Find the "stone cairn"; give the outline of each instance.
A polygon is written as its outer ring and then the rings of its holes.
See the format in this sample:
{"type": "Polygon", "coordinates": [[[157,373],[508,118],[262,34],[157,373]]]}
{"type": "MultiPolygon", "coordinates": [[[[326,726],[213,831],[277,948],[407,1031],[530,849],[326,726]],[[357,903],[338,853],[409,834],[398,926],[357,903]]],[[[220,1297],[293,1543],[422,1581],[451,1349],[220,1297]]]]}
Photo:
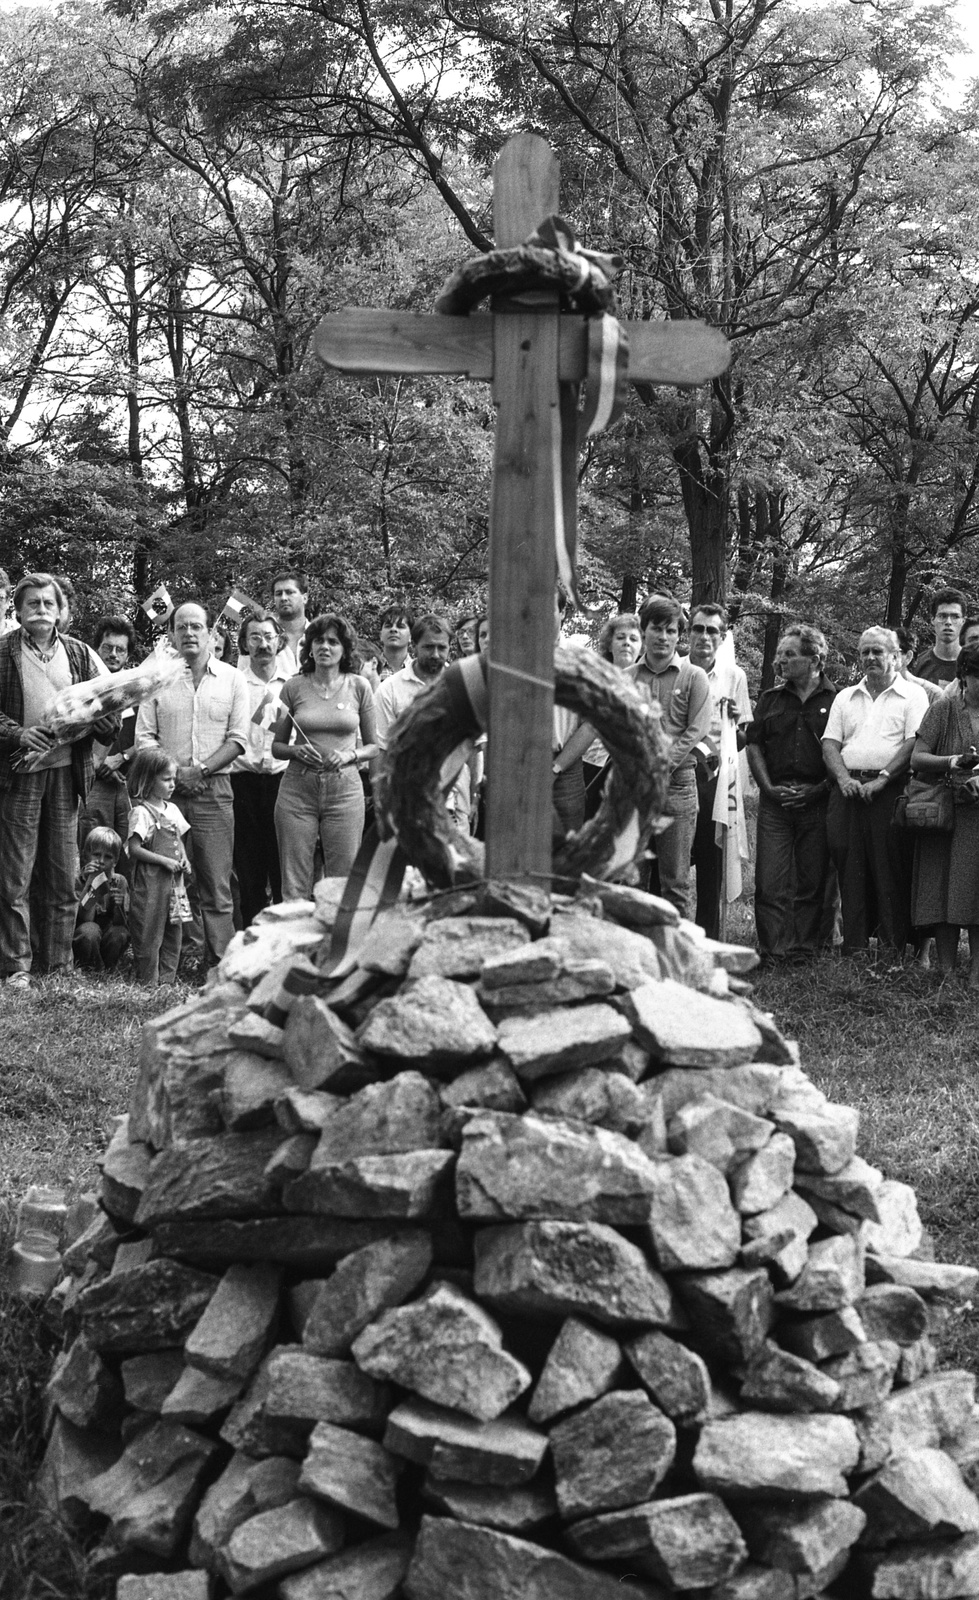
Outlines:
{"type": "Polygon", "coordinates": [[[280,1027],[265,1014],[291,967],[315,983],[333,912],[327,900],[275,908],[232,945],[211,988],[146,1025],[134,1097],[104,1156],[99,1212],[66,1254],[67,1277],[53,1295],[67,1338],[46,1393],[50,1437],[37,1491],[79,1530],[103,1530],[98,1556],[122,1600],[201,1600],[230,1593],[295,1600],[647,1600],[681,1592],[717,1600],[800,1600],[821,1594],[915,1600],[979,1594],[979,1502],[963,1476],[979,1459],[974,1375],[936,1369],[935,1329],[971,1296],[979,1273],[930,1261],[912,1192],[856,1155],[857,1111],[828,1101],[799,1068],[796,1049],[750,1000],[751,951],[711,943],[655,896],[586,881],[575,899],[492,885],[401,905],[379,918],[355,969],[296,999],[280,1027]]]}

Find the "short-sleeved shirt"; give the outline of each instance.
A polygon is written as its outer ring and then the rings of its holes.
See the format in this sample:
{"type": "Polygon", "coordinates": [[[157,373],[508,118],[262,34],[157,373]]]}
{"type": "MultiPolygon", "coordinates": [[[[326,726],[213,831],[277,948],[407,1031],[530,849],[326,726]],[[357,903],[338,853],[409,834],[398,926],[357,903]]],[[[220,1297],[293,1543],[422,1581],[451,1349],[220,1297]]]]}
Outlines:
{"type": "MultiPolygon", "coordinates": [[[[376,719],[376,742],[381,751],[386,750],[391,727],[400,715],[422,694],[429,690],[436,680],[420,677],[416,671],[414,661],[409,659],[404,667],[382,682],[374,693],[374,704],[376,719]]],[[[459,770],[447,803],[447,809],[461,821],[468,817],[471,789],[471,777],[468,765],[463,765],[459,770]]],[[[443,765],[443,773],[457,766],[453,753],[443,765]]]]}
{"type": "Polygon", "coordinates": [[[663,729],[671,743],[671,772],[695,766],[694,747],[709,733],[712,715],[710,684],[706,673],[687,658],[675,654],[662,670],[653,671],[644,658],[627,670],[640,692],[649,700],[660,705],[663,716],[663,729]]]}
{"type": "Polygon", "coordinates": [[[177,806],[170,800],[161,805],[153,802],[142,801],[136,803],[129,814],[127,834],[127,841],[136,838],[148,848],[155,849],[162,854],[168,854],[157,836],[159,830],[174,840],[179,840],[188,832],[190,826],[177,806]]]}
{"type": "Polygon", "coordinates": [[[340,754],[355,751],[359,734],[367,745],[375,742],[374,698],[368,682],[358,674],[346,673],[341,675],[337,692],[328,700],[319,693],[310,674],[292,676],[281,689],[280,704],[295,720],[290,726],[294,733],[296,727],[322,753],[334,752],[340,754]]]}
{"type": "Polygon", "coordinates": [[[823,738],[840,743],[843,763],[849,771],[878,771],[891,760],[905,741],[916,736],[928,707],[928,699],[923,689],[899,676],[875,698],[871,696],[865,680],[838,693],[831,707],[823,738]]]}
{"type": "Polygon", "coordinates": [[[937,656],[933,648],[929,648],[918,657],[911,665],[911,672],[914,676],[923,678],[934,684],[944,684],[952,681],[956,678],[957,658],[945,660],[937,656]]]}
{"type": "Polygon", "coordinates": [[[241,672],[209,656],[200,684],[195,688],[190,666],[154,700],[144,702],[138,709],[136,747],[162,747],[180,766],[203,765],[228,740],[235,741],[244,753],[249,743],[250,710],[247,686],[241,672]]]}
{"type": "Polygon", "coordinates": [[[784,683],[762,691],[757,700],[753,718],[746,731],[746,743],[760,749],[772,784],[780,784],[792,782],[821,783],[826,775],[821,741],[825,732],[830,709],[837,692],[835,686],[821,673],[817,686],[805,700],[784,683]]]}
{"type": "Polygon", "coordinates": [[[247,773],[263,775],[275,775],[284,772],[289,763],[272,757],[271,750],[278,713],[281,692],[289,676],[281,671],[277,660],[271,677],[267,682],[254,673],[248,657],[243,657],[240,669],[248,692],[250,715],[247,747],[244,753],[233,761],[230,768],[231,773],[247,773]]]}

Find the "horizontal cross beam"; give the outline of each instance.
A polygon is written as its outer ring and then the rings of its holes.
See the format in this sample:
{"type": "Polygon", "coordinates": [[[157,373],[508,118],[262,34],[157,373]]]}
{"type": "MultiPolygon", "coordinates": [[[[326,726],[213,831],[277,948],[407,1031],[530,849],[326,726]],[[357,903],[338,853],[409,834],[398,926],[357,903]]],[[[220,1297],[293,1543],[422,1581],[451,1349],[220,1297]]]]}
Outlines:
{"type": "MultiPolygon", "coordinates": [[[[494,324],[499,317],[488,313],[452,316],[356,307],[322,317],[314,333],[314,351],[327,365],[349,373],[443,374],[492,381],[494,374],[494,324]]],[[[649,322],[626,321],[623,325],[629,337],[629,381],[696,387],[725,372],[731,356],[728,342],[719,331],[695,319],[649,322]]],[[[582,382],[587,374],[587,323],[582,316],[562,315],[559,319],[559,381],[582,382]]]]}

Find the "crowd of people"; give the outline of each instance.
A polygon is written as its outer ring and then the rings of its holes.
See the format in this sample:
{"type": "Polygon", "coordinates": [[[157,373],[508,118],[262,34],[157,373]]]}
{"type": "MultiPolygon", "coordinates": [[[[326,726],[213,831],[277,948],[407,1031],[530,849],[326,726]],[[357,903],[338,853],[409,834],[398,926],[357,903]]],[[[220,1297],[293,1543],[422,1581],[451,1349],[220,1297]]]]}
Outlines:
{"type": "MultiPolygon", "coordinates": [[[[62,687],[125,670],[137,653],[137,630],[122,614],[102,616],[87,644],[72,633],[67,587],[51,573],[25,573],[12,590],[13,618],[5,622],[10,582],[0,569],[0,975],[6,992],[27,991],[32,974],[114,970],[131,945],[134,976],[144,985],[173,984],[187,954],[207,968],[219,961],[234,933],[279,899],[309,899],[318,876],[345,877],[354,863],[371,803],[370,777],[400,714],[431,687],[454,656],[489,650],[489,619],[470,613],[454,620],[393,605],[377,619],[377,645],[362,645],[346,618],[332,611],[309,617],[307,581],[294,569],[275,574],[267,608],[254,607],[237,629],[193,599],[175,606],[167,626],[184,670],[140,709],[102,718],[78,741],[60,745],[43,727],[46,710],[62,687]]],[[[751,700],[745,671],[732,660],[725,608],[710,602],[687,610],[671,595],[659,594],[605,624],[596,647],[661,713],[669,742],[668,828],[658,834],[642,880],[715,938],[721,930],[722,856],[713,819],[722,731],[731,722],[758,790],[755,884],[756,937],[763,963],[805,962],[827,947],[928,964],[933,946],[940,976],[954,968],[961,929],[969,931],[971,984],[979,988],[979,623],[961,592],[947,588],[932,598],[933,643],[919,656],[905,631],[872,626],[859,638],[859,680],[839,689],[826,675],[827,641],[816,625],[787,625],[775,652],[776,683],[751,700]],[[952,802],[942,827],[917,832],[899,825],[909,773],[926,792],[949,790],[952,802]]],[[[554,709],[553,802],[556,835],[579,828],[600,806],[609,757],[595,731],[569,711],[554,709]]],[[[455,774],[446,804],[456,828],[480,832],[485,739],[455,774]]],[[[554,609],[557,638],[569,607],[561,590],[554,609]]]]}

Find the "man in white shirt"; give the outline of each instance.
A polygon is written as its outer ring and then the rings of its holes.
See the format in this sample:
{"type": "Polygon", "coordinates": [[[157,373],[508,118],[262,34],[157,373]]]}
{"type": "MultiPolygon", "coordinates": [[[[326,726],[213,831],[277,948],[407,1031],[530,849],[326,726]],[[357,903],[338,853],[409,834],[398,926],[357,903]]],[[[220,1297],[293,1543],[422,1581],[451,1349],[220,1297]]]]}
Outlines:
{"type": "Polygon", "coordinates": [[[202,605],[187,602],[176,609],[171,620],[174,643],[186,666],[186,672],[138,710],[136,748],[162,747],[177,763],[175,802],[190,825],[189,844],[202,923],[206,962],[212,966],[220,960],[234,932],[231,886],[234,837],[233,793],[227,768],[249,745],[250,716],[248,690],[241,672],[214,659],[211,648],[212,619],[202,605]]]}
{"type": "Polygon", "coordinates": [[[924,689],[898,674],[899,650],[897,638],[889,628],[870,628],[859,639],[859,656],[865,675],[857,685],[839,692],[830,709],[822,742],[826,767],[835,782],[829,801],[827,831],[830,852],[838,871],[843,925],[843,954],[867,949],[872,934],[900,960],[910,936],[910,864],[905,839],[892,826],[894,806],[908,768],[916,734],[929,704],[924,689]]]}
{"type": "MultiPolygon", "coordinates": [[[[411,637],[416,657],[408,660],[403,668],[383,681],[375,692],[376,739],[379,751],[386,750],[391,727],[403,711],[434,684],[448,663],[452,635],[448,622],[433,613],[418,617],[412,628],[411,637]]],[[[469,833],[472,789],[470,764],[475,758],[471,756],[469,762],[463,765],[446,800],[446,808],[455,826],[465,833],[469,833]]]]}
{"type": "Polygon", "coordinates": [[[732,719],[740,730],[747,726],[752,714],[746,675],[733,661],[718,661],[718,651],[727,634],[728,619],[725,607],[709,602],[694,608],[689,627],[689,660],[707,673],[711,695],[711,722],[709,731],[695,748],[698,812],[691,857],[696,879],[696,905],[695,920],[711,938],[718,939],[719,933],[723,854],[716,840],[716,825],[712,816],[716,794],[722,718],[732,719]]]}
{"type": "Polygon", "coordinates": [[[281,874],[274,814],[281,776],[289,763],[273,758],[271,750],[281,691],[288,676],[278,655],[281,638],[276,620],[265,611],[249,616],[241,626],[238,642],[242,671],[249,698],[250,715],[247,749],[231,763],[230,773],[234,812],[234,865],[238,883],[242,925],[247,928],[261,909],[282,899],[281,874]]]}

